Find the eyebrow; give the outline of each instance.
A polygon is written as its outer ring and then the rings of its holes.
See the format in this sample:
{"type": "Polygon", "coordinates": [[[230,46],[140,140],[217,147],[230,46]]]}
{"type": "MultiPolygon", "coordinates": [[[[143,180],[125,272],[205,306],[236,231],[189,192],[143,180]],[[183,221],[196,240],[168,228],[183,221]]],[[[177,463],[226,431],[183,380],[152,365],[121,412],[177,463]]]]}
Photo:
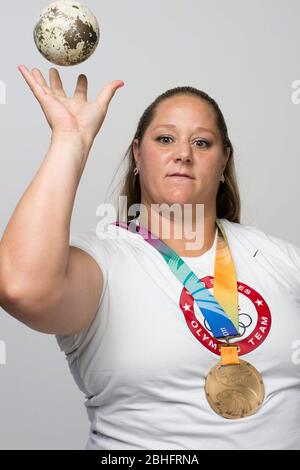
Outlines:
{"type": "MultiPolygon", "coordinates": [[[[176,126],[172,124],[163,124],[159,125],[152,129],[154,130],[161,127],[173,128],[176,129],[176,126]]],[[[203,130],[211,133],[215,136],[216,136],[215,132],[209,129],[204,127],[198,126],[199,127],[195,128],[195,131],[199,130],[203,130]]]]}

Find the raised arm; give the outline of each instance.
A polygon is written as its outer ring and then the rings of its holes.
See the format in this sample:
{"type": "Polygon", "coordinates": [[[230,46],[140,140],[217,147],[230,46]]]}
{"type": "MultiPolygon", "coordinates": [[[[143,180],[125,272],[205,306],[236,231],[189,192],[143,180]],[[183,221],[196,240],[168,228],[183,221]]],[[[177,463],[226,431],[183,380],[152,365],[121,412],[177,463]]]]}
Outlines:
{"type": "Polygon", "coordinates": [[[70,222],[77,189],[93,142],[103,123],[111,100],[117,88],[124,84],[119,80],[109,82],[101,91],[94,102],[87,102],[87,79],[85,75],[79,75],[73,97],[67,97],[56,69],[50,68],[50,87],[38,69],[33,69],[31,73],[25,66],[20,66],[20,70],[33,93],[39,102],[52,131],[51,140],[46,156],[36,174],[18,203],[7,225],[0,242],[0,304],[5,311],[32,328],[46,333],[59,334],[74,334],[87,327],[92,319],[102,292],[103,280],[102,272],[95,260],[82,250],[69,246],[70,222]]]}

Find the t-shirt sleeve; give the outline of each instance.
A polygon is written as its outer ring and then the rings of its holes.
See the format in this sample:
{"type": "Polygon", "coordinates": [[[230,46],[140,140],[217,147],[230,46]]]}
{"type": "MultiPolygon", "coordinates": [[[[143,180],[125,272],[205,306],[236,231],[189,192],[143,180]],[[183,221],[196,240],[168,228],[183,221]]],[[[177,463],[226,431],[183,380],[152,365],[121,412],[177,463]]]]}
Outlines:
{"type": "Polygon", "coordinates": [[[300,247],[286,240],[273,236],[269,236],[268,238],[272,240],[281,250],[289,261],[290,264],[293,268],[296,273],[296,277],[300,285],[300,247]]]}
{"type": "Polygon", "coordinates": [[[286,242],[285,244],[285,248],[287,253],[293,264],[297,270],[299,274],[299,283],[300,281],[300,250],[299,246],[289,242],[286,242]]]}
{"type": "Polygon", "coordinates": [[[56,339],[61,350],[67,355],[77,350],[78,348],[83,342],[87,336],[91,334],[91,330],[96,329],[100,319],[95,318],[97,317],[104,296],[107,288],[109,267],[109,255],[106,247],[102,240],[98,238],[95,230],[91,229],[83,232],[70,233],[70,238],[69,245],[79,248],[89,254],[97,263],[103,274],[103,288],[97,308],[97,312],[90,326],[77,334],[71,335],[55,335],[56,339]]]}

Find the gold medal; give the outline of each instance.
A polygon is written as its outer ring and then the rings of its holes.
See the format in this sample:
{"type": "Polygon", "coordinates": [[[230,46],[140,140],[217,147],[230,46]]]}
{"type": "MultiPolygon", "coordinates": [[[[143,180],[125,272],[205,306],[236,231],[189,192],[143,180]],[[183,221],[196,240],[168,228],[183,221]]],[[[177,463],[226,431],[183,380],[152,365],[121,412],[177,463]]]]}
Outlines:
{"type": "Polygon", "coordinates": [[[205,381],[205,393],[209,404],[216,413],[225,418],[232,419],[238,419],[255,414],[260,407],[263,401],[265,393],[263,381],[260,373],[249,363],[239,358],[237,352],[237,346],[221,346],[221,359],[209,372],[205,381]]]}

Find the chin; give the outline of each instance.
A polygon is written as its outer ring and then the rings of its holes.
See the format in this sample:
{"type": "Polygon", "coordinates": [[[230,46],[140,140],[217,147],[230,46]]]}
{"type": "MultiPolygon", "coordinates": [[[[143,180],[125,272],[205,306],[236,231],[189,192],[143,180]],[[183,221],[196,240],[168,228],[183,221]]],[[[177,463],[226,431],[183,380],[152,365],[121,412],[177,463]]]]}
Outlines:
{"type": "Polygon", "coordinates": [[[197,199],[193,191],[185,190],[186,191],[178,190],[173,190],[172,192],[168,191],[166,195],[166,199],[171,200],[169,201],[177,202],[181,204],[187,203],[197,199]]]}
{"type": "Polygon", "coordinates": [[[180,196],[182,197],[167,197],[164,202],[169,205],[177,204],[181,206],[184,206],[184,204],[191,204],[193,201],[194,200],[189,197],[184,197],[180,196]]]}

